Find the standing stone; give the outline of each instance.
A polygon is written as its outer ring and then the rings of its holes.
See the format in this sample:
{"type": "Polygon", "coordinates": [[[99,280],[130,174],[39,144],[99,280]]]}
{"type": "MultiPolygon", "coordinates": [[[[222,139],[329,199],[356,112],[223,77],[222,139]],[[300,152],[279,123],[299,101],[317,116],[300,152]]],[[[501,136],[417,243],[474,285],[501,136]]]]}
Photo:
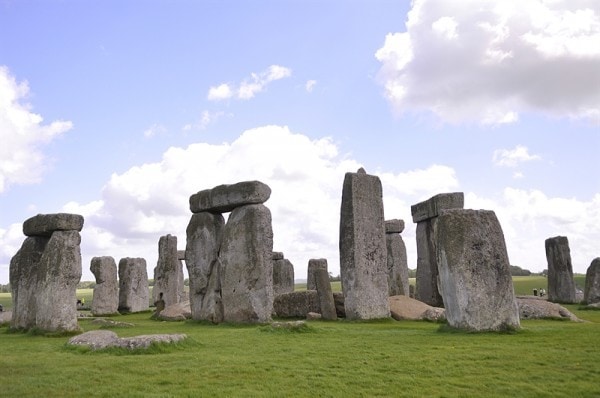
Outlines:
{"type": "Polygon", "coordinates": [[[502,230],[494,211],[454,209],[442,211],[437,220],[437,262],[439,269],[440,288],[446,310],[446,317],[450,327],[473,331],[493,331],[510,330],[520,327],[518,306],[514,294],[509,261],[502,230]]]}
{"type": "Polygon", "coordinates": [[[584,302],[587,304],[591,304],[600,303],[600,257],[594,259],[588,268],[586,274],[584,294],[584,302]]]}
{"type": "Polygon", "coordinates": [[[36,326],[36,314],[37,310],[36,299],[39,275],[39,263],[49,240],[47,237],[27,237],[19,250],[10,261],[10,272],[9,279],[11,286],[13,309],[11,324],[11,328],[26,330],[36,326]]]}
{"type": "Polygon", "coordinates": [[[177,237],[170,235],[160,237],[158,247],[158,258],[157,265],[154,270],[154,285],[152,294],[153,302],[158,302],[160,293],[164,293],[162,298],[165,306],[170,306],[179,303],[182,299],[184,288],[183,265],[179,258],[177,247],[177,237]]]}
{"type": "Polygon", "coordinates": [[[385,222],[387,257],[387,272],[388,278],[389,296],[404,295],[409,296],[409,273],[408,268],[406,247],[400,234],[404,229],[404,220],[393,219],[385,222]]]}
{"type": "Polygon", "coordinates": [[[293,265],[289,260],[284,258],[283,253],[279,252],[273,252],[273,293],[275,297],[281,294],[293,292],[294,290],[294,269],[293,265]]]}
{"type": "Polygon", "coordinates": [[[429,199],[411,206],[411,212],[414,223],[417,223],[416,233],[417,253],[417,267],[415,297],[416,299],[432,306],[439,307],[443,305],[443,300],[438,288],[438,268],[436,252],[437,230],[437,218],[442,210],[447,209],[463,208],[464,204],[464,195],[461,191],[456,193],[445,193],[436,195],[429,199]]]}
{"type": "Polygon", "coordinates": [[[76,288],[81,276],[80,232],[84,221],[81,215],[62,213],[56,214],[39,214],[23,222],[23,232],[27,237],[19,250],[10,262],[10,281],[12,289],[13,311],[11,328],[26,330],[34,327],[49,332],[67,332],[78,331],[76,300],[76,288]]]}
{"type": "Polygon", "coordinates": [[[80,249],[81,238],[78,231],[54,231],[51,236],[40,260],[39,269],[38,287],[36,297],[36,326],[42,330],[51,331],[79,331],[76,303],[76,290],[82,274],[82,263],[80,249]]]}
{"type": "Polygon", "coordinates": [[[264,323],[270,321],[273,308],[273,273],[272,266],[273,235],[270,210],[262,204],[253,204],[236,208],[229,216],[224,232],[220,251],[221,271],[221,292],[224,314],[224,321],[238,323],[264,323]]]}
{"type": "Polygon", "coordinates": [[[96,279],[96,284],[93,291],[93,298],[91,307],[91,311],[94,316],[101,316],[110,315],[118,313],[119,295],[119,287],[117,266],[113,257],[107,256],[102,257],[96,257],[92,258],[90,268],[96,279]]]}
{"type": "Polygon", "coordinates": [[[320,268],[315,270],[315,277],[317,288],[317,292],[319,299],[320,307],[321,311],[322,319],[327,320],[336,320],[337,318],[336,309],[328,273],[326,269],[320,268]]]}
{"type": "Polygon", "coordinates": [[[350,319],[372,319],[390,317],[388,298],[387,267],[387,252],[386,245],[381,180],[376,176],[368,175],[362,168],[356,173],[346,173],[343,185],[340,220],[340,267],[343,291],[345,299],[346,317],[350,319]]]}
{"type": "Polygon", "coordinates": [[[185,255],[185,260],[189,276],[189,294],[192,319],[197,320],[207,320],[217,324],[223,321],[223,307],[221,297],[221,292],[219,251],[225,222],[222,215],[205,212],[193,214],[186,230],[187,240],[185,255]]]}
{"type": "Polygon", "coordinates": [[[119,312],[131,313],[144,311],[149,309],[149,292],[147,271],[145,258],[124,258],[119,261],[118,271],[119,277],[119,312]]]}
{"type": "Polygon", "coordinates": [[[308,263],[307,274],[307,290],[316,290],[316,273],[318,269],[323,269],[328,272],[328,266],[327,259],[321,258],[319,259],[310,259],[308,263]]]}
{"type": "Polygon", "coordinates": [[[546,256],[548,264],[548,300],[552,302],[561,303],[576,303],[576,291],[573,276],[572,266],[569,245],[567,237],[561,236],[546,239],[545,244],[546,256]]]}

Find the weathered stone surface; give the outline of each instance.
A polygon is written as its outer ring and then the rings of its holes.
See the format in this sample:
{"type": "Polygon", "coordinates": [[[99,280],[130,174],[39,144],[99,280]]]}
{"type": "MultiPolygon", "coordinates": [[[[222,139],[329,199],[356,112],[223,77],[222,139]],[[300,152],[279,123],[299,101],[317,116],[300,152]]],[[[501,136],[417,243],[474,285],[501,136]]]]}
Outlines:
{"type": "Polygon", "coordinates": [[[415,299],[435,307],[443,307],[443,300],[438,287],[438,267],[436,251],[436,246],[437,216],[436,218],[418,223],[416,229],[417,257],[417,266],[415,292],[415,299]]]}
{"type": "Polygon", "coordinates": [[[96,279],[96,284],[93,293],[93,298],[91,307],[91,311],[94,316],[101,316],[115,314],[118,312],[119,297],[119,287],[117,266],[113,257],[107,256],[102,257],[96,257],[92,258],[90,268],[96,279]]]}
{"type": "Polygon", "coordinates": [[[346,317],[350,319],[372,319],[389,317],[388,289],[387,276],[387,255],[381,181],[377,176],[368,175],[362,170],[356,173],[346,173],[343,185],[340,220],[340,237],[339,241],[340,255],[340,269],[345,303],[346,317]]]}
{"type": "Polygon", "coordinates": [[[163,299],[166,307],[180,302],[184,297],[184,285],[183,264],[179,258],[177,247],[177,237],[169,234],[160,237],[158,245],[158,256],[157,265],[154,270],[154,286],[152,294],[154,303],[158,300],[160,293],[163,293],[163,299]]]}
{"type": "Polygon", "coordinates": [[[321,269],[328,270],[328,266],[327,259],[320,258],[318,259],[310,259],[308,263],[307,274],[307,290],[316,290],[316,283],[315,274],[317,269],[321,269]]]}
{"type": "Polygon", "coordinates": [[[200,191],[190,197],[190,209],[192,213],[209,212],[220,213],[229,212],[238,207],[253,204],[261,204],[267,201],[271,194],[271,190],[269,186],[259,181],[247,181],[229,185],[220,185],[214,188],[200,191]]]}
{"type": "Polygon", "coordinates": [[[436,195],[427,200],[411,206],[411,212],[414,224],[416,223],[430,219],[438,216],[442,210],[449,209],[453,209],[457,208],[460,209],[464,207],[464,193],[460,192],[453,193],[444,193],[436,195]]]}
{"type": "Polygon", "coordinates": [[[438,241],[437,254],[440,282],[439,286],[446,309],[446,317],[449,325],[460,329],[478,331],[493,331],[520,328],[519,313],[514,294],[509,262],[503,233],[494,211],[453,209],[442,211],[438,218],[438,241]]]}
{"type": "Polygon", "coordinates": [[[578,317],[565,308],[555,303],[549,302],[545,300],[537,298],[528,298],[518,297],[517,302],[519,309],[519,313],[520,319],[566,319],[577,322],[581,321],[578,317]]]}
{"type": "Polygon", "coordinates": [[[344,306],[345,299],[343,293],[344,292],[334,292],[333,294],[336,311],[338,318],[344,318],[346,317],[345,312],[345,304],[344,306]]]}
{"type": "Polygon", "coordinates": [[[321,313],[318,294],[316,290],[307,290],[282,294],[275,297],[273,306],[275,315],[281,318],[305,318],[309,312],[321,313]]]}
{"type": "Polygon", "coordinates": [[[254,204],[235,208],[230,215],[224,229],[219,257],[221,262],[221,295],[223,303],[223,321],[238,323],[263,323],[270,322],[273,309],[273,264],[272,260],[273,244],[273,235],[270,210],[262,204],[254,204]]]}
{"type": "Polygon", "coordinates": [[[306,320],[312,321],[313,320],[319,320],[323,319],[323,318],[322,314],[313,312],[309,312],[306,317],[306,320]]]}
{"type": "Polygon", "coordinates": [[[399,321],[404,320],[426,320],[435,322],[445,320],[445,309],[443,308],[434,307],[427,305],[427,304],[404,295],[390,296],[389,301],[391,316],[394,319],[399,321]]]}
{"type": "Polygon", "coordinates": [[[275,260],[280,260],[284,258],[284,256],[283,252],[275,252],[275,250],[272,254],[272,259],[275,260]]]}
{"type": "Polygon", "coordinates": [[[273,292],[274,296],[285,293],[294,292],[294,268],[292,263],[288,259],[282,258],[273,260],[273,292]]]}
{"type": "Polygon", "coordinates": [[[69,345],[82,346],[87,346],[93,350],[97,350],[114,347],[120,348],[124,348],[132,350],[137,349],[145,349],[156,343],[175,343],[180,342],[188,337],[184,334],[165,334],[143,335],[126,338],[119,338],[115,332],[107,330],[97,330],[83,333],[70,339],[68,342],[69,345]]]}
{"type": "Polygon", "coordinates": [[[63,213],[58,213],[54,214],[39,214],[28,219],[23,224],[23,233],[27,236],[44,236],[48,237],[55,231],[76,231],[80,232],[83,228],[84,220],[83,216],[77,214],[63,213]]]}
{"type": "Polygon", "coordinates": [[[147,271],[145,258],[128,258],[120,259],[118,268],[119,280],[119,311],[132,313],[144,311],[149,309],[149,292],[147,271]]]}
{"type": "Polygon", "coordinates": [[[592,304],[600,302],[600,257],[593,260],[587,270],[586,275],[585,285],[584,292],[584,297],[583,301],[587,304],[592,304]]]}
{"type": "Polygon", "coordinates": [[[55,231],[51,236],[49,241],[40,260],[39,267],[38,287],[36,297],[36,327],[46,331],[78,331],[79,327],[77,322],[76,295],[76,289],[82,275],[82,264],[80,248],[81,237],[78,231],[55,231]]]}
{"type": "Polygon", "coordinates": [[[117,321],[111,319],[99,318],[98,318],[93,320],[92,319],[91,323],[96,325],[100,325],[101,328],[128,328],[133,327],[136,325],[135,324],[127,322],[123,322],[117,321]]]}
{"type": "Polygon", "coordinates": [[[223,306],[221,296],[221,284],[220,280],[221,266],[218,258],[225,222],[222,214],[202,213],[193,214],[186,230],[187,242],[185,253],[185,260],[189,276],[189,292],[192,320],[207,320],[217,324],[223,321],[223,306]]]}
{"type": "Polygon", "coordinates": [[[408,268],[406,247],[400,234],[398,233],[386,233],[387,261],[388,291],[388,296],[404,295],[409,296],[409,273],[408,268]]]}
{"type": "Polygon", "coordinates": [[[552,302],[561,303],[577,303],[575,285],[573,275],[569,245],[567,237],[561,236],[554,237],[546,239],[545,244],[546,255],[548,266],[548,300],[552,302]]]}
{"type": "Polygon", "coordinates": [[[170,321],[184,321],[187,319],[191,319],[191,312],[190,301],[186,300],[166,307],[156,317],[156,319],[170,321]]]}
{"type": "Polygon", "coordinates": [[[28,237],[24,241],[21,247],[10,262],[9,280],[11,285],[13,307],[11,327],[15,329],[28,329],[36,326],[36,311],[37,313],[36,298],[39,275],[39,263],[49,240],[47,237],[28,237]]]}
{"type": "Polygon", "coordinates": [[[337,318],[336,309],[331,287],[331,284],[329,280],[329,275],[326,269],[319,268],[315,270],[315,278],[317,287],[317,291],[320,305],[322,318],[325,320],[336,320],[337,318]]]}
{"type": "Polygon", "coordinates": [[[185,260],[185,250],[178,250],[177,252],[177,256],[178,260],[183,260],[181,261],[185,260]]]}
{"type": "Polygon", "coordinates": [[[405,225],[404,220],[400,219],[393,219],[391,220],[386,220],[385,223],[385,233],[388,234],[398,234],[402,233],[405,228],[405,225]]]}

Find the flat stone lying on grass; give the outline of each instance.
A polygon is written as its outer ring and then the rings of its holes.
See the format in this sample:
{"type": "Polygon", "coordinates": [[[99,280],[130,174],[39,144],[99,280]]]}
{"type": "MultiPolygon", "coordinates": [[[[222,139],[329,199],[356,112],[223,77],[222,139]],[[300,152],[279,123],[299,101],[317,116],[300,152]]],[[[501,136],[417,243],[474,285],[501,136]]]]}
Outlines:
{"type": "Polygon", "coordinates": [[[102,327],[131,327],[136,326],[132,323],[116,321],[108,319],[101,318],[97,318],[90,322],[93,324],[99,325],[102,327]]]}
{"type": "Polygon", "coordinates": [[[176,343],[182,341],[188,337],[184,334],[164,334],[142,335],[125,338],[119,338],[115,332],[107,330],[96,330],[83,333],[70,339],[67,344],[75,346],[86,346],[93,350],[97,350],[114,347],[121,348],[125,348],[130,350],[139,349],[145,349],[149,347],[154,343],[176,343]]]}
{"type": "Polygon", "coordinates": [[[437,322],[445,320],[445,308],[433,307],[427,304],[404,295],[396,295],[388,298],[392,318],[399,321],[402,320],[425,320],[437,322]]]}
{"type": "Polygon", "coordinates": [[[568,319],[577,322],[583,322],[578,317],[565,308],[558,304],[543,300],[532,298],[517,297],[516,301],[518,306],[520,319],[568,319]]]}
{"type": "Polygon", "coordinates": [[[168,306],[163,309],[157,316],[156,314],[156,319],[160,320],[169,321],[184,321],[192,318],[190,302],[191,301],[187,300],[179,303],[168,306]]]}

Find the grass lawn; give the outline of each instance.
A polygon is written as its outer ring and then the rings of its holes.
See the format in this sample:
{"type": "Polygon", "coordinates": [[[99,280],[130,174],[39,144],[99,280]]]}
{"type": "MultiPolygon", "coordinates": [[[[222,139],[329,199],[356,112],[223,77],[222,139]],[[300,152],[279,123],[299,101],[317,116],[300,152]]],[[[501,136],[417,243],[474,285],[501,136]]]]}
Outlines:
{"type": "MultiPolygon", "coordinates": [[[[64,348],[68,337],[48,337],[9,333],[6,327],[0,329],[0,396],[38,397],[122,396],[143,397],[191,396],[312,396],[353,396],[507,397],[600,397],[600,351],[596,346],[600,333],[600,311],[581,311],[576,304],[567,308],[589,322],[581,323],[548,320],[522,321],[522,331],[512,334],[472,334],[441,331],[438,323],[397,321],[353,322],[342,320],[335,322],[312,321],[305,332],[278,331],[265,326],[212,325],[194,322],[160,322],[150,320],[150,313],[117,316],[110,319],[134,323],[134,327],[113,329],[120,337],[156,333],[186,333],[190,338],[188,343],[145,355],[82,352],[64,348]]],[[[89,319],[81,319],[80,326],[86,331],[99,328],[89,319]]],[[[78,296],[87,298],[88,291],[78,291],[78,296]]],[[[538,280],[529,282],[540,288],[538,280]]]]}

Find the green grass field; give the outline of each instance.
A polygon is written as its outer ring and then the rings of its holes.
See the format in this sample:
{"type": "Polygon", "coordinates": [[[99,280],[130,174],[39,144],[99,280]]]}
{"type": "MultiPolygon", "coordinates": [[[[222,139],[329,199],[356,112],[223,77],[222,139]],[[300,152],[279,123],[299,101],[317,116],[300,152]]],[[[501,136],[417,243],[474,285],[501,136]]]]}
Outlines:
{"type": "MultiPolygon", "coordinates": [[[[353,322],[342,320],[335,322],[312,321],[303,333],[279,331],[263,326],[212,325],[194,322],[161,322],[150,320],[150,313],[117,316],[110,319],[134,323],[134,327],[113,329],[120,337],[156,333],[187,333],[189,343],[144,355],[81,352],[64,348],[68,337],[48,337],[8,333],[8,327],[0,328],[0,396],[39,397],[123,396],[140,397],[219,396],[260,397],[283,396],[353,396],[507,397],[600,397],[600,351],[596,346],[600,333],[600,311],[583,311],[569,304],[567,308],[589,322],[581,323],[548,320],[522,321],[522,331],[512,334],[474,334],[442,331],[437,323],[404,321],[353,322]]],[[[523,289],[540,288],[540,280],[517,280],[514,287],[523,283],[523,289]]],[[[89,319],[81,319],[80,326],[86,331],[99,328],[89,319]]],[[[85,297],[91,301],[91,291],[78,291],[78,297],[85,297]]]]}

